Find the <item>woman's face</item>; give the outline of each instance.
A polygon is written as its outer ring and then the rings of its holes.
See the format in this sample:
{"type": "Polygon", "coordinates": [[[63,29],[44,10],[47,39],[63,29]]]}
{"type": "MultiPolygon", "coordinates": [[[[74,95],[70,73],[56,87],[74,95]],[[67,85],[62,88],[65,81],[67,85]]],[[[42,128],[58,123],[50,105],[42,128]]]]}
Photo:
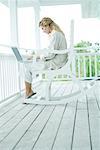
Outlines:
{"type": "Polygon", "coordinates": [[[48,34],[51,33],[52,30],[51,30],[50,26],[44,26],[46,27],[41,27],[41,28],[43,32],[48,34]]]}

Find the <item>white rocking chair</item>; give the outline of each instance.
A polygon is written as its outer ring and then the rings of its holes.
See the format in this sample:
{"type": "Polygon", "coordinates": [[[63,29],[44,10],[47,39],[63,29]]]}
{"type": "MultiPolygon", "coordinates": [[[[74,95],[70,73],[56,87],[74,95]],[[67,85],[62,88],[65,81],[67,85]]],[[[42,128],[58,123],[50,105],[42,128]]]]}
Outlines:
{"type": "MultiPolygon", "coordinates": [[[[27,100],[24,100],[24,103],[28,103],[44,105],[55,105],[66,104],[70,99],[70,101],[73,100],[73,96],[76,97],[80,94],[84,95],[85,99],[86,98],[86,94],[84,89],[82,85],[81,84],[80,80],[76,78],[76,76],[73,72],[71,68],[72,64],[72,63],[74,59],[73,49],[69,48],[71,49],[60,50],[62,51],[55,50],[51,50],[48,52],[55,54],[53,53],[58,54],[66,54],[67,52],[68,56],[68,60],[67,62],[62,68],[54,70],[46,70],[34,72],[34,74],[45,74],[47,79],[46,82],[45,92],[45,96],[43,97],[38,94],[39,95],[34,96],[34,97],[27,100]],[[66,74],[73,82],[74,83],[78,85],[79,89],[79,90],[73,93],[58,97],[53,97],[51,94],[51,87],[54,77],[58,75],[59,74],[66,74]]],[[[41,83],[43,83],[42,81],[41,83]]]]}

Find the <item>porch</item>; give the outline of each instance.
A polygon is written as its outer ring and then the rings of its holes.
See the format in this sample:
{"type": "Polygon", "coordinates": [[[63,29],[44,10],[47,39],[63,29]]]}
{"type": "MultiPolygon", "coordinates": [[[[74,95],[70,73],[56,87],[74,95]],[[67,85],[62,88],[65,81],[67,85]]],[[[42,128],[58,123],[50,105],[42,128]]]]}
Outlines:
{"type": "MultiPolygon", "coordinates": [[[[32,25],[31,29],[31,33],[33,34],[33,17],[34,19],[34,38],[29,35],[32,40],[28,47],[34,48],[34,44],[38,48],[40,48],[40,35],[38,27],[38,23],[40,19],[40,9],[41,5],[50,5],[51,1],[40,1],[30,0],[26,2],[24,1],[16,1],[6,0],[4,3],[9,14],[9,21],[7,24],[10,22],[9,31],[4,35],[7,36],[7,42],[1,40],[0,42],[6,44],[0,44],[0,150],[99,150],[100,148],[100,84],[100,80],[97,80],[95,86],[86,92],[86,100],[84,100],[84,95],[80,94],[71,97],[66,100],[66,104],[62,105],[47,105],[23,104],[24,96],[24,84],[22,66],[16,60],[11,50],[7,44],[22,47],[27,45],[25,41],[21,43],[21,36],[28,37],[26,33],[19,36],[18,26],[23,27],[22,23],[18,22],[18,16],[17,16],[19,12],[18,7],[34,7],[34,17],[28,16],[32,20],[28,23],[32,25]]],[[[94,51],[87,51],[90,50],[86,47],[84,48],[79,48],[79,51],[75,52],[74,59],[72,66],[73,71],[77,78],[81,80],[82,84],[85,85],[87,81],[89,82],[93,79],[100,77],[100,47],[89,47],[94,51]],[[80,50],[88,50],[82,52],[82,54],[80,50]]],[[[74,85],[69,80],[66,75],[58,75],[55,79],[54,84],[52,88],[52,94],[55,96],[62,96],[66,94],[70,94],[76,91],[77,89],[76,85],[74,85]],[[58,81],[62,79],[61,83],[58,81]]],[[[98,17],[99,6],[97,2],[93,3],[89,1],[85,5],[82,0],[82,17],[98,17]],[[91,5],[88,10],[86,6],[91,5]],[[97,11],[94,11],[96,5],[97,11]]],[[[73,40],[74,32],[72,32],[72,35],[68,42],[70,46],[74,46],[73,40]]],[[[65,1],[52,1],[52,4],[61,4],[65,5],[65,1]]],[[[25,15],[25,22],[21,19],[25,26],[28,21],[25,15]]],[[[93,33],[91,37],[96,37],[93,33]]],[[[40,93],[44,92],[43,88],[40,93]]],[[[4,26],[3,32],[6,28],[4,26]]],[[[79,1],[75,2],[79,4],[79,1]]],[[[27,49],[24,53],[26,54],[27,49]]],[[[86,35],[88,34],[86,30],[86,35]]],[[[74,47],[72,47],[75,51],[74,47]]],[[[59,100],[62,101],[62,99],[59,100]]]]}
{"type": "MultiPolygon", "coordinates": [[[[92,89],[88,91],[86,101],[83,100],[83,96],[81,94],[78,98],[73,97],[73,101],[68,100],[68,102],[64,105],[51,106],[39,105],[22,104],[22,102],[24,98],[24,96],[18,97],[5,104],[0,105],[0,149],[3,150],[59,150],[66,150],[64,149],[71,150],[99,150],[100,148],[100,93],[99,95],[100,87],[97,86],[92,89]]],[[[58,82],[55,82],[53,88],[53,95],[58,96],[64,95],[66,93],[73,92],[71,91],[76,90],[72,87],[72,83],[63,81],[58,84],[58,82]]],[[[96,81],[98,86],[99,85],[99,81],[100,80],[96,81]]]]}

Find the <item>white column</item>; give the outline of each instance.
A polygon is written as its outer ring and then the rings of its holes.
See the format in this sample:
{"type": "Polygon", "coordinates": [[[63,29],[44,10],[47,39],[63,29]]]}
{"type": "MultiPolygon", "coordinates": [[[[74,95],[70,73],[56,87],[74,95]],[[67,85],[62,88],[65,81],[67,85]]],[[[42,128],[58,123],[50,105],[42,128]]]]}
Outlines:
{"type": "MultiPolygon", "coordinates": [[[[18,28],[17,13],[17,0],[9,0],[9,4],[10,14],[10,23],[11,37],[11,45],[14,46],[18,47],[18,28]]],[[[20,72],[20,65],[18,62],[18,83],[19,93],[21,96],[21,80],[20,75],[21,77],[20,72]]]]}
{"type": "Polygon", "coordinates": [[[40,32],[39,28],[40,14],[40,5],[38,0],[36,1],[32,1],[34,2],[34,6],[35,18],[35,33],[36,43],[36,47],[37,49],[40,48],[40,32]]]}
{"type": "Polygon", "coordinates": [[[10,23],[11,37],[11,45],[16,46],[18,46],[18,28],[17,15],[17,0],[9,0],[9,4],[10,14],[10,23]]]}
{"type": "Polygon", "coordinates": [[[76,74],[75,61],[75,57],[74,44],[74,20],[71,20],[70,29],[71,30],[70,33],[70,48],[72,52],[71,51],[73,59],[72,64],[72,71],[75,76],[76,74]]]}

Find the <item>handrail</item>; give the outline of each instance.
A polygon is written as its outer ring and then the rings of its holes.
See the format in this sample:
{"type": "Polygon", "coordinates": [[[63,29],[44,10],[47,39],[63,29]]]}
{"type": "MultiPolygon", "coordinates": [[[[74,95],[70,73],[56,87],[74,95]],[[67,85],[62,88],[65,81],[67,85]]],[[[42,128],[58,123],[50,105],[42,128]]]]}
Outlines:
{"type": "MultiPolygon", "coordinates": [[[[66,53],[70,51],[71,49],[71,48],[66,49],[65,52],[64,52],[63,48],[61,53],[61,50],[60,51],[58,50],[50,50],[47,48],[48,49],[43,49],[39,48],[41,49],[37,48],[39,49],[34,48],[36,49],[28,48],[23,48],[18,46],[12,45],[0,44],[0,46],[11,48],[12,47],[17,47],[18,49],[29,50],[34,51],[38,51],[42,50],[42,52],[48,50],[48,52],[52,53],[56,53],[55,54],[57,53],[61,54],[63,52],[66,53]],[[66,52],[66,50],[67,50],[67,51],[66,52]]],[[[72,49],[76,50],[84,50],[82,49],[87,50],[91,50],[100,48],[100,46],[90,46],[86,47],[75,47],[72,49]]]]}
{"type": "Polygon", "coordinates": [[[75,50],[88,50],[86,49],[90,50],[97,49],[99,48],[100,50],[100,46],[90,46],[86,47],[74,47],[75,50]]]}
{"type": "Polygon", "coordinates": [[[13,47],[17,47],[19,49],[27,50],[31,50],[36,51],[36,49],[24,48],[23,48],[16,46],[12,45],[0,44],[0,46],[9,48],[13,47]]]}
{"type": "Polygon", "coordinates": [[[100,52],[94,52],[90,53],[76,53],[77,56],[89,56],[100,55],[100,52]]]}

